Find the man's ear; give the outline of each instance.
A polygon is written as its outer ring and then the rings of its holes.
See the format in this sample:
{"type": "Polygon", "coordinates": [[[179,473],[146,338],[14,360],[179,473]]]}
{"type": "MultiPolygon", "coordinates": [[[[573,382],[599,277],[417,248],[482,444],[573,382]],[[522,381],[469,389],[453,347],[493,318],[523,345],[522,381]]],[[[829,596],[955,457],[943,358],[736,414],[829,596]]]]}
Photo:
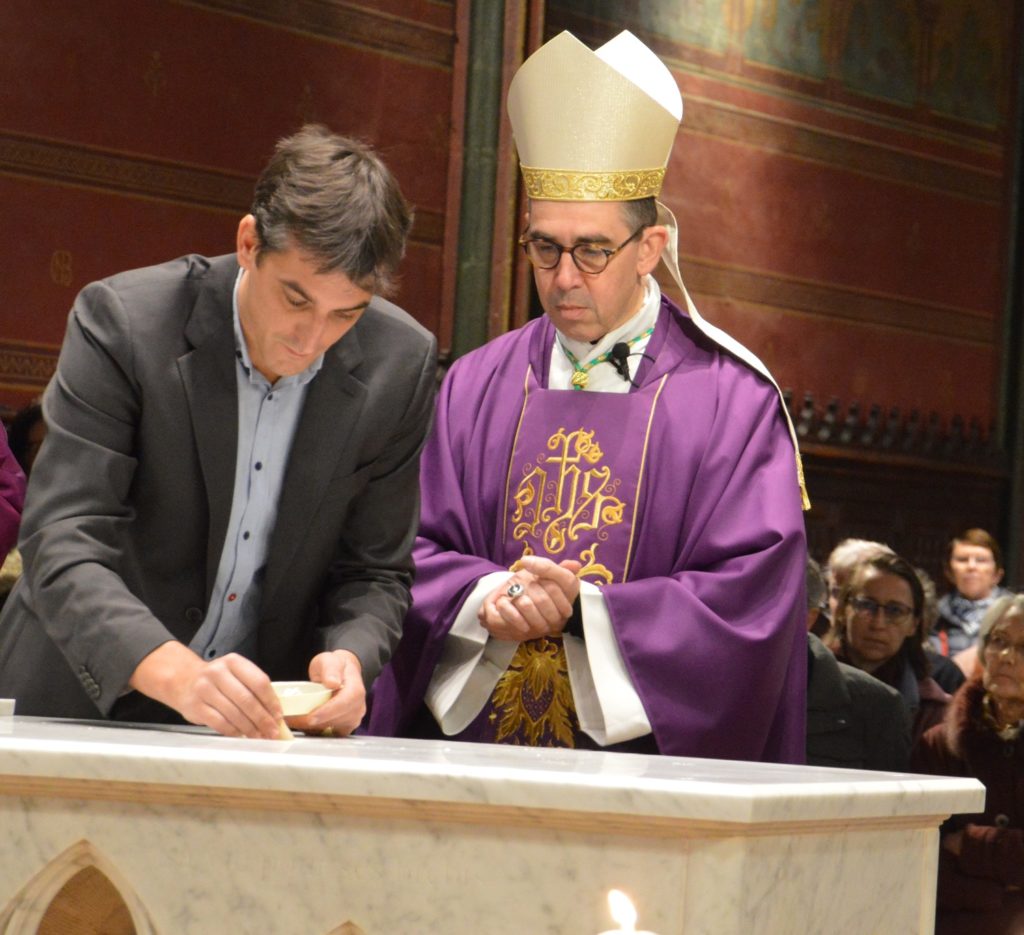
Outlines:
{"type": "Polygon", "coordinates": [[[247,214],[239,222],[236,237],[236,257],[240,267],[248,269],[255,265],[259,246],[259,239],[256,228],[256,222],[253,214],[247,214]]]}
{"type": "Polygon", "coordinates": [[[645,275],[651,273],[657,266],[662,254],[668,243],[668,231],[664,226],[655,225],[645,229],[642,233],[638,251],[637,270],[639,275],[645,275]]]}

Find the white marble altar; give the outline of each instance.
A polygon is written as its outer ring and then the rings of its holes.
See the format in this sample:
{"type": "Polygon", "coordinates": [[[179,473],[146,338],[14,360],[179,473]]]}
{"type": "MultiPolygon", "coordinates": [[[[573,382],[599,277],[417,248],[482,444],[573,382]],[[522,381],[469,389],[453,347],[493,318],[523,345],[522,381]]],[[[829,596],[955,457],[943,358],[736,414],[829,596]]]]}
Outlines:
{"type": "Polygon", "coordinates": [[[733,933],[931,933],[938,825],[949,813],[980,810],[984,787],[967,780],[690,759],[362,738],[262,742],[223,738],[197,730],[142,729],[14,717],[0,719],[0,935],[33,934],[58,891],[84,867],[99,871],[118,889],[138,935],[241,933],[407,935],[595,934],[613,928],[605,896],[612,887],[626,891],[639,911],[638,928],[665,935],[729,935],[733,933]]]}

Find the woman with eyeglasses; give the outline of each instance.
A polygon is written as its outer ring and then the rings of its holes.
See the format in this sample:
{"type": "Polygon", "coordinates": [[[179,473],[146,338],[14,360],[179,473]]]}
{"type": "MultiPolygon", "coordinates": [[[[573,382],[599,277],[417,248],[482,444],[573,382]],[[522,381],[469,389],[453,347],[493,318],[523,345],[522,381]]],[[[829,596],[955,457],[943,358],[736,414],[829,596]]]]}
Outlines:
{"type": "Polygon", "coordinates": [[[978,933],[997,935],[1024,932],[1024,741],[1021,734],[1024,723],[1024,594],[999,597],[982,619],[978,639],[980,670],[956,692],[944,722],[923,735],[913,755],[914,770],[924,773],[976,778],[986,786],[985,812],[981,814],[953,816],[942,828],[939,864],[937,934],[978,933]]]}
{"type": "Polygon", "coordinates": [[[863,562],[856,567],[840,594],[837,610],[838,645],[835,651],[840,660],[865,671],[899,691],[907,708],[912,726],[911,737],[915,742],[926,729],[941,722],[950,696],[930,677],[930,666],[923,647],[923,626],[924,593],[920,582],[910,564],[896,554],[882,554],[863,562]]]}

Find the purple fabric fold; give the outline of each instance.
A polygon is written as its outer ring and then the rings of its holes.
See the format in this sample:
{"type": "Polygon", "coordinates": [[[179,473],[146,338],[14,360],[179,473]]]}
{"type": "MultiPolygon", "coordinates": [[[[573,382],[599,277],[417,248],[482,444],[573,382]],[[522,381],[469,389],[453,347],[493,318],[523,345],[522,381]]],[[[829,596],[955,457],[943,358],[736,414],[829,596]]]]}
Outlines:
{"type": "MultiPolygon", "coordinates": [[[[806,644],[803,588],[806,547],[793,449],[775,387],[707,339],[675,304],[665,299],[648,351],[654,358],[639,374],[640,387],[629,395],[640,411],[646,388],[667,375],[652,423],[627,581],[618,577],[602,588],[621,653],[650,721],[661,754],[803,763],[805,738],[806,644]]],[[[368,732],[387,735],[413,735],[422,721],[422,700],[455,615],[481,575],[505,568],[510,544],[502,540],[508,470],[528,373],[542,387],[555,332],[544,318],[496,340],[456,362],[442,387],[435,424],[421,463],[422,520],[415,551],[417,578],[402,642],[375,686],[368,732]]]]}

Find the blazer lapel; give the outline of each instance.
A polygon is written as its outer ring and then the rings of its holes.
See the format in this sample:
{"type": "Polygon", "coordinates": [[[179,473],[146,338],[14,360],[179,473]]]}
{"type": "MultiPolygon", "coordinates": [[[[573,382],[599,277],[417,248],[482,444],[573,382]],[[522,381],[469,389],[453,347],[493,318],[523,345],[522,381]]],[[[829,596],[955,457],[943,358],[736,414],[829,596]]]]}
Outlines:
{"type": "Polygon", "coordinates": [[[193,347],[177,361],[189,407],[195,443],[202,471],[209,513],[209,525],[206,555],[206,597],[208,602],[219,564],[230,514],[235,476],[238,421],[237,385],[232,305],[232,290],[237,267],[233,257],[215,261],[203,284],[184,335],[193,347]]]}
{"type": "Polygon", "coordinates": [[[366,396],[366,386],[352,374],[362,360],[357,326],[326,352],[322,369],[311,382],[293,442],[279,500],[275,526],[269,543],[263,603],[264,613],[269,613],[282,584],[287,581],[287,569],[308,528],[315,524],[321,503],[362,411],[366,396]]]}

